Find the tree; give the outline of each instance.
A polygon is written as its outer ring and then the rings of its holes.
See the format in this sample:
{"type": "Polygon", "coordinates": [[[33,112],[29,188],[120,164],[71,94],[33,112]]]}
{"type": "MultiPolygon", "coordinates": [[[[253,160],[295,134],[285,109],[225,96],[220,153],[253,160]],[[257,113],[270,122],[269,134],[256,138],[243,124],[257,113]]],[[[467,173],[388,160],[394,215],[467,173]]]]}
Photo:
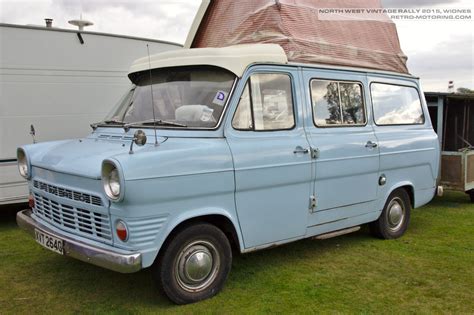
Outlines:
{"type": "Polygon", "coordinates": [[[462,87],[458,88],[456,93],[463,94],[474,94],[474,90],[472,90],[468,88],[467,88],[462,87]]]}
{"type": "Polygon", "coordinates": [[[328,105],[329,118],[326,119],[326,124],[337,124],[341,122],[341,116],[339,102],[339,97],[338,84],[335,82],[330,82],[327,86],[327,92],[324,97],[328,105]]]}

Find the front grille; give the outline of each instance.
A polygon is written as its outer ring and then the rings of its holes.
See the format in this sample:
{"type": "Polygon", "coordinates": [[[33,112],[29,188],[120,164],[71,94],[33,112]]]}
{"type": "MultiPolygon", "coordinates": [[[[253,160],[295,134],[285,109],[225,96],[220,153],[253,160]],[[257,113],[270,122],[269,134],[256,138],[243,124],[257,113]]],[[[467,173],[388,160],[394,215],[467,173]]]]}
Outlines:
{"type": "Polygon", "coordinates": [[[110,220],[108,215],[59,203],[43,196],[37,193],[34,193],[35,206],[34,207],[34,213],[46,221],[61,229],[75,233],[89,238],[93,237],[110,242],[112,240],[110,220]]]}
{"type": "Polygon", "coordinates": [[[34,187],[38,189],[60,197],[67,198],[71,200],[82,202],[98,206],[102,206],[102,200],[100,197],[92,195],[63,188],[36,180],[34,180],[33,183],[34,187]]]}

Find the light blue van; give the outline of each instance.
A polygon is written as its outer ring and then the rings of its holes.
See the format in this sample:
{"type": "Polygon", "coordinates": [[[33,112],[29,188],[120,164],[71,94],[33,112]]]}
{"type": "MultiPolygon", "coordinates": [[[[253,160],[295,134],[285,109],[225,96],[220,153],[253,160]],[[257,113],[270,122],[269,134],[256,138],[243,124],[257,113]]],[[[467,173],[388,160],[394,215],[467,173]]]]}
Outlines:
{"type": "Polygon", "coordinates": [[[52,251],[119,272],[129,273],[151,266],[160,287],[171,300],[179,304],[194,302],[213,296],[221,290],[230,271],[233,252],[245,253],[309,237],[326,238],[355,231],[363,224],[369,224],[371,232],[377,237],[391,239],[401,237],[408,227],[411,209],[426,204],[436,193],[440,151],[418,80],[413,76],[362,69],[289,63],[280,45],[258,44],[218,48],[190,49],[163,53],[137,60],[131,67],[129,78],[134,84],[130,91],[104,121],[92,125],[93,132],[84,139],[31,144],[18,149],[19,171],[29,182],[31,208],[17,213],[18,225],[33,235],[38,243],[52,251]]]}

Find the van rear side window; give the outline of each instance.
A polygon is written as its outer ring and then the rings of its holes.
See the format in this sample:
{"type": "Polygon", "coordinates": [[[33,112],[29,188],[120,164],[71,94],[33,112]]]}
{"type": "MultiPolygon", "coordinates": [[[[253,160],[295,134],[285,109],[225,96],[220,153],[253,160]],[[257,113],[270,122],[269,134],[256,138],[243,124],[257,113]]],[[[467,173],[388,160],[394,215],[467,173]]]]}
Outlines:
{"type": "Polygon", "coordinates": [[[320,127],[343,126],[350,126],[365,125],[366,119],[362,95],[362,87],[359,83],[322,80],[311,80],[311,93],[313,112],[313,120],[316,126],[320,127]]]}
{"type": "Polygon", "coordinates": [[[418,124],[424,124],[424,117],[419,94],[416,88],[412,87],[381,83],[371,83],[371,92],[374,114],[375,123],[378,125],[395,125],[418,124]]]}

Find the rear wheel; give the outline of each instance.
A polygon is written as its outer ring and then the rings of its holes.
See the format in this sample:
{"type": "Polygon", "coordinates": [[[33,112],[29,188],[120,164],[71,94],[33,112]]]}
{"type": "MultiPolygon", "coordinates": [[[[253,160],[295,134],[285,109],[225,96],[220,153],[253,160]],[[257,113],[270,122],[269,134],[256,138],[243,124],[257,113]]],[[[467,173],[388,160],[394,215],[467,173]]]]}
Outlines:
{"type": "Polygon", "coordinates": [[[230,244],[224,233],[218,227],[205,223],[190,225],[178,232],[166,245],[156,264],[155,277],[159,286],[169,299],[178,304],[185,304],[195,302],[212,297],[220,291],[224,285],[231,267],[232,255],[230,244]]]}
{"type": "Polygon", "coordinates": [[[384,239],[393,239],[401,237],[405,232],[409,224],[411,209],[411,203],[407,192],[403,189],[398,189],[391,193],[386,202],[383,210],[378,220],[371,223],[369,225],[371,233],[375,236],[384,239]]]}
{"type": "Polygon", "coordinates": [[[468,192],[470,197],[470,201],[474,203],[474,189],[473,189],[468,192]]]}

